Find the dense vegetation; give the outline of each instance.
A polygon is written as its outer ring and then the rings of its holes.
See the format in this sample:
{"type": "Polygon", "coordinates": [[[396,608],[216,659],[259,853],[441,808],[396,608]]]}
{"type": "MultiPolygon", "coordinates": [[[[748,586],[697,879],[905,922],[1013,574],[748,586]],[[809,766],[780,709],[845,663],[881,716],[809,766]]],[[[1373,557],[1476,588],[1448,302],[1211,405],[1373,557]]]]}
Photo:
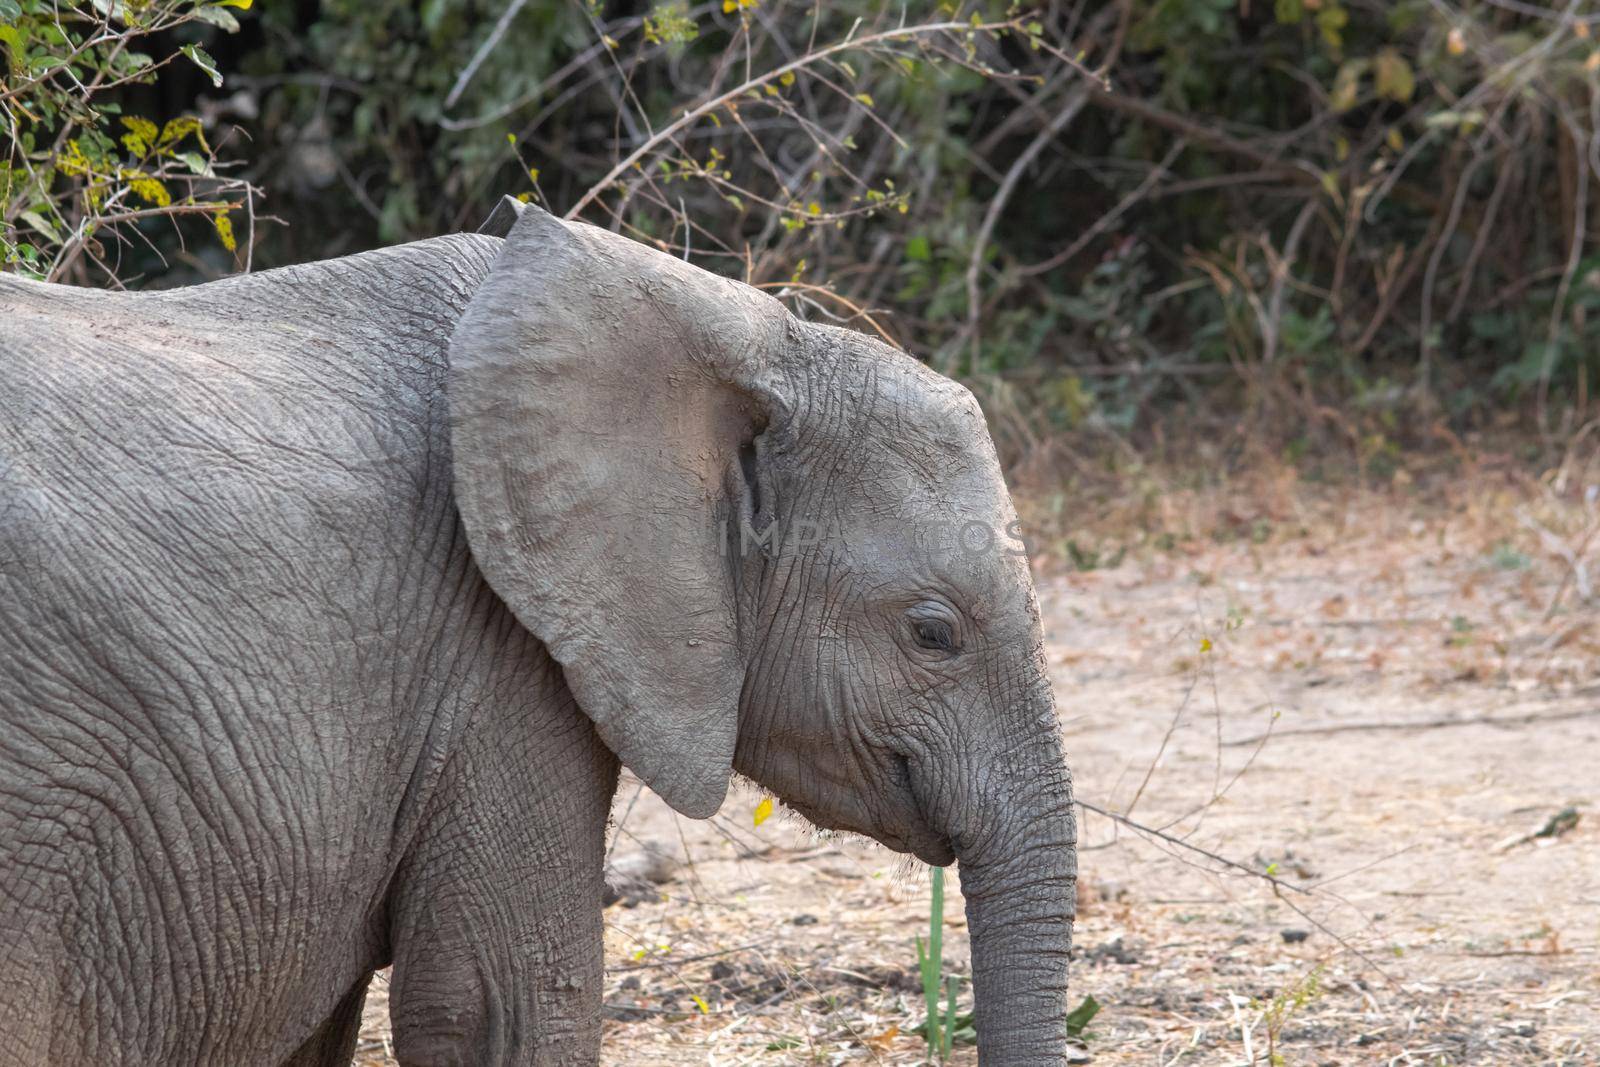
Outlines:
{"type": "Polygon", "coordinates": [[[1580,0],[1552,9],[1522,0],[1134,0],[1013,8],[1001,3],[900,5],[740,0],[638,4],[576,0],[332,0],[250,5],[250,0],[0,0],[3,244],[7,268],[83,283],[166,283],[326,256],[475,226],[500,194],[511,193],[655,240],[712,268],[785,293],[797,307],[883,331],[920,356],[980,382],[1015,446],[1062,429],[1147,434],[1199,416],[1236,423],[1291,450],[1336,446],[1377,464],[1397,444],[1515,419],[1558,437],[1584,423],[1600,361],[1600,268],[1587,227],[1599,215],[1600,5],[1580,0]]]}

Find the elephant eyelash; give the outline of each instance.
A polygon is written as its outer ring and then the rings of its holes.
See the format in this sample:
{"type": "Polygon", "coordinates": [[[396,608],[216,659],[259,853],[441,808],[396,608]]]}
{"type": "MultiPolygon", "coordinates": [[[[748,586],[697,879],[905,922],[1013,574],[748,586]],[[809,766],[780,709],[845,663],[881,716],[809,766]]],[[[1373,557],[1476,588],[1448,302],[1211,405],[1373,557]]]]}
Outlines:
{"type": "Polygon", "coordinates": [[[754,439],[742,444],[739,450],[739,464],[749,498],[752,515],[760,514],[762,507],[762,496],[760,485],[757,450],[754,439]]]}
{"type": "Polygon", "coordinates": [[[924,619],[913,622],[913,631],[917,645],[930,651],[951,652],[956,651],[955,638],[951,626],[945,620],[931,619],[924,619]]]}

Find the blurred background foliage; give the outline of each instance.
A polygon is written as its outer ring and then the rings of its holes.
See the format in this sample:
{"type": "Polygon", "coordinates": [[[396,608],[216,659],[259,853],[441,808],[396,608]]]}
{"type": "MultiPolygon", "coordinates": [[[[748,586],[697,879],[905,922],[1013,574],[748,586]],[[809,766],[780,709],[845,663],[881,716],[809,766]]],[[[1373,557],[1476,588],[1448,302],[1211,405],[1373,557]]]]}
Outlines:
{"type": "MultiPolygon", "coordinates": [[[[219,89],[201,62],[153,64],[98,97],[114,151],[114,116],[197,117],[208,145],[225,144],[239,181],[265,195],[251,210],[253,240],[232,251],[191,222],[137,218],[137,234],[55,276],[84,284],[177,285],[253,266],[255,270],[475,227],[502,194],[516,194],[638,236],[784,295],[799,311],[883,332],[920,357],[975,383],[1011,456],[1072,463],[1053,443],[1090,434],[1153,445],[1215,426],[1219,445],[1263,443],[1291,457],[1339,452],[1380,476],[1396,449],[1486,429],[1529,429],[1546,447],[1588,426],[1600,361],[1600,263],[1587,224],[1600,215],[1600,4],[1583,0],[1552,6],[1520,0],[1128,0],[1110,3],[817,4],[776,0],[421,0],[234,2],[238,21],[190,17],[151,29],[146,55],[162,57],[196,45],[225,79],[219,89]]],[[[17,89],[31,61],[5,33],[13,159],[51,165],[48,121],[27,115],[17,89]]],[[[194,15],[216,3],[96,0],[81,11],[194,15]]],[[[15,181],[5,192],[5,235],[14,249],[27,207],[15,181]]],[[[39,19],[45,0],[0,0],[0,24],[39,19]]]]}

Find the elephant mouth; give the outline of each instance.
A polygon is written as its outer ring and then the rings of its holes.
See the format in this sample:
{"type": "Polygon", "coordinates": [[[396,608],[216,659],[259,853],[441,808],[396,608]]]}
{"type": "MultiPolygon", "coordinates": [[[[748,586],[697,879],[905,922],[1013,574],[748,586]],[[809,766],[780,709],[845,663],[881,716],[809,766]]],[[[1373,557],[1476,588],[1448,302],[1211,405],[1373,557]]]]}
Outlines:
{"type": "Polygon", "coordinates": [[[890,774],[892,792],[905,808],[904,817],[901,823],[905,828],[904,833],[884,837],[884,843],[896,851],[907,853],[932,866],[947,866],[955,860],[956,854],[950,838],[936,830],[926,814],[926,808],[916,782],[909,757],[897,754],[892,759],[890,774]]]}
{"type": "Polygon", "coordinates": [[[932,866],[947,866],[955,860],[956,854],[950,839],[935,829],[921,805],[911,761],[905,756],[893,754],[882,764],[885,780],[877,793],[877,804],[862,804],[847,812],[822,810],[800,797],[785,797],[785,804],[818,827],[842,832],[864,834],[896,852],[911,855],[932,866]]]}

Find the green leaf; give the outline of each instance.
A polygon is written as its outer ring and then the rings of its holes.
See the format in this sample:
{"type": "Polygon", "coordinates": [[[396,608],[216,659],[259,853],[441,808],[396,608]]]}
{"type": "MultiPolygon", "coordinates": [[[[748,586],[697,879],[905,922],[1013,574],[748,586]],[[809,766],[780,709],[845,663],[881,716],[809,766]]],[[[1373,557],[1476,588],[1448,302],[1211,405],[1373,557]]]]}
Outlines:
{"type": "Polygon", "coordinates": [[[220,88],[223,84],[223,78],[216,66],[213,58],[197,45],[187,44],[181,46],[180,51],[186,56],[204,73],[210,77],[215,87],[220,88]]]}
{"type": "Polygon", "coordinates": [[[1093,1018],[1098,1014],[1102,1006],[1092,995],[1088,995],[1066,1016],[1066,1029],[1069,1036],[1080,1037],[1093,1018]]]}
{"type": "Polygon", "coordinates": [[[951,1049],[955,1027],[956,1013],[956,997],[958,981],[955,977],[946,978],[946,991],[947,997],[942,1036],[941,1057],[948,1059],[951,1049]]]}
{"type": "Polygon", "coordinates": [[[22,12],[20,7],[16,0],[0,0],[0,18],[10,22],[14,22],[21,19],[22,12]]]}
{"type": "Polygon", "coordinates": [[[10,67],[13,72],[21,72],[25,51],[24,40],[20,30],[15,26],[0,24],[0,44],[5,44],[8,55],[10,67]]]}
{"type": "Polygon", "coordinates": [[[194,13],[197,20],[222,28],[225,32],[232,33],[237,32],[240,26],[237,20],[231,13],[221,6],[197,8],[194,13]]]}
{"type": "Polygon", "coordinates": [[[60,242],[60,237],[55,226],[35,211],[28,210],[20,213],[18,217],[33,229],[53,242],[60,242]]]}
{"type": "Polygon", "coordinates": [[[905,254],[908,261],[917,262],[928,262],[931,258],[931,250],[929,240],[923,235],[914,235],[907,241],[905,254]]]}

